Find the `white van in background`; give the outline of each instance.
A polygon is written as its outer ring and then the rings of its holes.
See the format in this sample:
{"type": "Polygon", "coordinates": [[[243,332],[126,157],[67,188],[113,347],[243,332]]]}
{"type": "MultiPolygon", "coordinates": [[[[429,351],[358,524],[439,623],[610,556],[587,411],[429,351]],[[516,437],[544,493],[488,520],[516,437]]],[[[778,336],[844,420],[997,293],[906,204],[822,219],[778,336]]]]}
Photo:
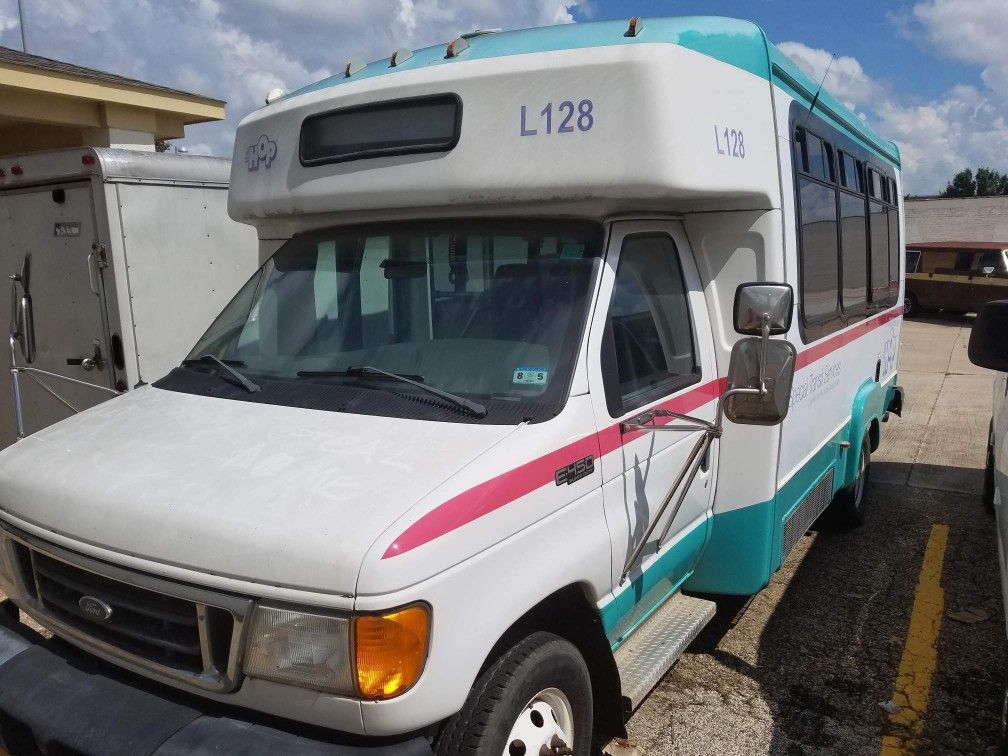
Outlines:
{"type": "MultiPolygon", "coordinates": [[[[1008,607],[1008,514],[1004,509],[1008,502],[1008,299],[989,302],[981,307],[971,332],[968,350],[969,359],[978,366],[997,371],[994,382],[992,413],[988,443],[983,496],[984,505],[995,514],[1002,593],[1004,606],[1008,607]]],[[[1003,747],[1008,741],[1008,685],[1007,683],[1002,711],[1002,733],[1003,747]]]]}
{"type": "Polygon", "coordinates": [[[0,368],[12,377],[0,395],[0,447],[141,383],[159,379],[178,363],[201,332],[258,265],[252,230],[229,219],[226,208],[230,163],[228,159],[98,148],[78,148],[52,152],[0,157],[0,276],[10,281],[11,349],[4,345],[0,368]]]}
{"type": "Polygon", "coordinates": [[[65,645],[26,640],[11,621],[0,627],[0,734],[9,746],[41,737],[81,752],[242,753],[588,754],[624,730],[625,721],[714,614],[715,603],[694,594],[753,594],[765,587],[805,531],[829,505],[847,526],[864,521],[870,460],[885,414],[903,406],[897,373],[903,290],[900,161],[897,149],[804,75],[751,22],[692,17],[592,23],[466,37],[364,66],[351,61],[338,75],[275,100],[243,121],[237,132],[228,210],[258,231],[262,263],[179,365],[159,381],[33,435],[0,454],[0,589],[55,635],[112,666],[93,667],[65,645]]]}

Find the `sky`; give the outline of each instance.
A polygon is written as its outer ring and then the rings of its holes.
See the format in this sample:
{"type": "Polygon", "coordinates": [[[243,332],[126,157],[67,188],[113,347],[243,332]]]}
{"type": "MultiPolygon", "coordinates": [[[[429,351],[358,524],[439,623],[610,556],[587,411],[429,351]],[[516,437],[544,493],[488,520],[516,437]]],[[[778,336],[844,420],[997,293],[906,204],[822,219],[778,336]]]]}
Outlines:
{"type": "MultiPolygon", "coordinates": [[[[237,122],[262,104],[265,93],[277,86],[288,91],[327,76],[351,59],[377,60],[402,47],[417,49],[439,43],[476,28],[513,28],[643,16],[705,14],[751,19],[762,26],[770,39],[817,81],[835,55],[824,86],[880,132],[898,143],[903,156],[905,192],[934,195],[960,168],[986,166],[1008,173],[1008,59],[1001,34],[1008,28],[1008,0],[834,0],[828,3],[817,0],[542,0],[21,0],[28,52],[227,100],[227,118],[224,122],[190,126],[182,143],[194,154],[231,155],[237,122]]],[[[0,0],[0,45],[20,49],[22,40],[16,0],[0,0]]]]}

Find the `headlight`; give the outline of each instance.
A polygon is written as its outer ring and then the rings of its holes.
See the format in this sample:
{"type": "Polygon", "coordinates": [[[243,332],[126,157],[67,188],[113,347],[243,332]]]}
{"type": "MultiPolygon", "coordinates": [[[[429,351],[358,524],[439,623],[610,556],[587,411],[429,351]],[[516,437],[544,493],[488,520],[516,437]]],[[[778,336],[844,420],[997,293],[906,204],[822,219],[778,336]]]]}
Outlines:
{"type": "Polygon", "coordinates": [[[320,615],[261,605],[256,608],[250,631],[250,642],[245,656],[244,669],[247,675],[277,682],[292,684],[344,695],[352,695],[355,691],[355,675],[350,663],[348,618],[320,615]]]}
{"type": "Polygon", "coordinates": [[[336,617],[261,605],[257,607],[250,627],[250,640],[244,663],[244,673],[253,677],[371,700],[389,699],[404,693],[415,684],[423,670],[428,650],[430,627],[430,608],[425,604],[417,604],[379,614],[364,614],[353,617],[336,617]]]}

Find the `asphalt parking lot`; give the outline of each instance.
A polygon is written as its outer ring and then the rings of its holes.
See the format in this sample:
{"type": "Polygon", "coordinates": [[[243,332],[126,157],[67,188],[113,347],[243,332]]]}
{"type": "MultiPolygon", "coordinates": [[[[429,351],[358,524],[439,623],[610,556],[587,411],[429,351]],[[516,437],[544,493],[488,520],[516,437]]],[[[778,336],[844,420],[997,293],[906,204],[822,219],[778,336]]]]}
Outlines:
{"type": "Polygon", "coordinates": [[[1000,594],[993,518],[979,504],[990,407],[992,374],[969,364],[966,354],[971,318],[937,316],[907,321],[903,331],[899,379],[907,394],[903,416],[885,424],[882,445],[873,456],[866,525],[843,533],[820,524],[805,536],[767,589],[747,603],[721,600],[716,618],[639,709],[629,724],[632,739],[644,754],[802,754],[995,753],[1005,661],[1005,626],[1000,594]],[[925,563],[933,566],[931,593],[918,589],[925,563]],[[919,671],[929,657],[934,663],[930,679],[919,671]]]}

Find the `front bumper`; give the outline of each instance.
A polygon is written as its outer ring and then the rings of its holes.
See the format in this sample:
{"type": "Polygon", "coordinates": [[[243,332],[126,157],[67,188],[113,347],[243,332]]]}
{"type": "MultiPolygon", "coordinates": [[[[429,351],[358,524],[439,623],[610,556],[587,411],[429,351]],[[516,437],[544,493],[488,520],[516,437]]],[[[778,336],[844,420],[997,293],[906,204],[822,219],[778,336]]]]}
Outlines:
{"type": "MultiPolygon", "coordinates": [[[[250,756],[281,753],[297,756],[431,756],[431,747],[423,736],[398,741],[346,739],[315,729],[303,736],[284,728],[298,725],[274,720],[252,721],[231,710],[131,675],[80,652],[58,639],[46,640],[21,624],[11,611],[0,611],[0,739],[9,753],[72,753],[111,756],[142,753],[159,755],[240,753],[250,756]]],[[[14,606],[8,601],[5,610],[14,606]]]]}

